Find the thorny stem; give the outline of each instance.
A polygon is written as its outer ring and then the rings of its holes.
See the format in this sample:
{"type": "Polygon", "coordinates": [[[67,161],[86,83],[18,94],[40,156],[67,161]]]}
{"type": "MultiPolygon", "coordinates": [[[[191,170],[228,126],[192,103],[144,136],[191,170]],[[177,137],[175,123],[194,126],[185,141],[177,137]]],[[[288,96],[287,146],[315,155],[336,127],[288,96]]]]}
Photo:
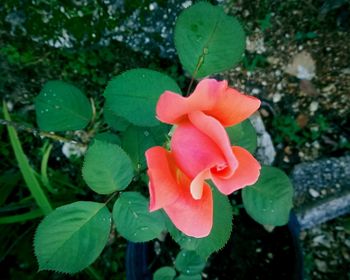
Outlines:
{"type": "Polygon", "coordinates": [[[9,121],[0,118],[0,124],[3,125],[11,126],[20,131],[25,131],[33,134],[34,136],[48,138],[58,141],[63,142],[71,142],[77,145],[77,146],[86,147],[86,144],[85,144],[73,139],[69,139],[58,135],[53,133],[39,131],[38,129],[33,128],[26,126],[22,124],[11,121],[9,121]]]}

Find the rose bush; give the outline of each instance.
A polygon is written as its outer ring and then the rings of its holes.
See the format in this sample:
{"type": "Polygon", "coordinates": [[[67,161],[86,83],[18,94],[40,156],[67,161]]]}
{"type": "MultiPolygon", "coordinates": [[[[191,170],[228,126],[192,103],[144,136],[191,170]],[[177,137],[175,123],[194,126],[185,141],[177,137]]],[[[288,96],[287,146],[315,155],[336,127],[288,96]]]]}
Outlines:
{"type": "Polygon", "coordinates": [[[146,152],[146,156],[148,167],[150,199],[150,212],[163,208],[176,227],[187,235],[195,237],[204,237],[208,235],[212,227],[212,196],[210,187],[204,181],[211,179],[221,193],[228,195],[237,190],[253,184],[257,181],[261,167],[257,160],[244,148],[237,146],[232,146],[226,131],[225,127],[236,125],[251,116],[260,106],[260,102],[257,98],[245,95],[232,88],[228,87],[227,81],[218,81],[214,79],[204,79],[197,86],[193,94],[187,97],[168,91],[162,94],[157,104],[157,118],[164,123],[176,125],[170,144],[171,150],[170,152],[161,147],[153,147],[146,152]]]}

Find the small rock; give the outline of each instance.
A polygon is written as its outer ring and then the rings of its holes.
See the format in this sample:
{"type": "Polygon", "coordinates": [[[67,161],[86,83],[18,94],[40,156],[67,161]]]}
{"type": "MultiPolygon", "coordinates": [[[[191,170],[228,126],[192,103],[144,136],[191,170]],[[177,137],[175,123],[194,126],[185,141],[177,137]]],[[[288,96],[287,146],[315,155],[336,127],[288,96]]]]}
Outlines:
{"type": "Polygon", "coordinates": [[[316,68],[315,61],[314,61],[309,53],[305,51],[302,51],[294,56],[292,59],[291,63],[286,66],[284,70],[285,72],[302,80],[310,80],[315,77],[315,72],[316,68]]]}
{"type": "Polygon", "coordinates": [[[312,197],[316,198],[320,196],[319,192],[318,192],[315,190],[311,188],[309,189],[309,193],[312,197]]]}
{"type": "Polygon", "coordinates": [[[311,102],[311,103],[309,107],[310,111],[313,112],[314,112],[318,109],[319,103],[315,101],[311,102]]]}
{"type": "Polygon", "coordinates": [[[279,93],[275,93],[273,96],[273,101],[274,103],[278,103],[282,98],[282,95],[279,93]]]}

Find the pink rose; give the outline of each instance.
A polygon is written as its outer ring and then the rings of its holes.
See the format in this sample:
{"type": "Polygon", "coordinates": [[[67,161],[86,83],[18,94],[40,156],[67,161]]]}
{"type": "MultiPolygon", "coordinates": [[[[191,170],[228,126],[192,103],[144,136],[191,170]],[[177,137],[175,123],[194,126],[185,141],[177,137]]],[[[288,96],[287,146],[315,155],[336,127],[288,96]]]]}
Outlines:
{"type": "MultiPolygon", "coordinates": [[[[161,95],[157,105],[157,116],[160,121],[176,125],[171,141],[171,152],[167,157],[167,168],[164,159],[163,172],[155,172],[155,165],[159,170],[163,167],[155,164],[157,158],[153,148],[146,152],[146,156],[149,169],[150,181],[151,204],[150,211],[155,210],[151,205],[162,205],[156,209],[163,208],[177,227],[187,235],[201,237],[208,235],[211,229],[212,222],[204,221],[200,218],[202,225],[194,223],[182,223],[180,219],[186,219],[185,216],[180,217],[175,213],[169,214],[166,207],[173,207],[187,209],[193,217],[194,210],[184,204],[191,202],[191,206],[197,200],[201,207],[195,211],[197,216],[199,211],[212,211],[212,192],[204,180],[211,179],[221,193],[228,195],[234,191],[255,183],[260,175],[260,165],[250,153],[242,147],[232,146],[224,127],[238,124],[254,113],[260,107],[260,102],[257,98],[244,95],[229,87],[226,81],[217,81],[213,79],[204,79],[199,83],[191,96],[186,97],[167,91],[161,95]],[[172,180],[178,184],[172,184],[172,193],[177,199],[165,200],[163,196],[157,194],[164,189],[164,182],[172,180]],[[177,180],[176,172],[187,178],[185,186],[177,180]],[[179,171],[168,173],[164,170],[170,167],[179,171]],[[211,200],[207,208],[202,206],[202,202],[211,200]],[[160,179],[159,173],[170,175],[160,179]]],[[[202,219],[212,219],[212,215],[205,214],[202,219]]],[[[164,152],[158,152],[157,156],[167,153],[163,148],[157,147],[164,152]]]]}

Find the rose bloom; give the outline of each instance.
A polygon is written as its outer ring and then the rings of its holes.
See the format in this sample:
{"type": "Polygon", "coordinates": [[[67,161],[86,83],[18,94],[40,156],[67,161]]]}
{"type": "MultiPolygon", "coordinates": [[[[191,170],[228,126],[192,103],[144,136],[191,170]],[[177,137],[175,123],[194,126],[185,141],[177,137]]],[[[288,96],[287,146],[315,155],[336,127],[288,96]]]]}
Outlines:
{"type": "Polygon", "coordinates": [[[228,87],[227,81],[218,81],[214,79],[204,79],[197,86],[193,94],[187,97],[168,91],[164,92],[158,101],[156,110],[158,119],[165,123],[176,125],[171,141],[171,152],[166,151],[163,147],[153,147],[146,152],[146,158],[148,166],[150,201],[150,212],[163,208],[176,227],[187,235],[195,237],[205,237],[210,233],[213,221],[213,205],[211,189],[204,181],[210,178],[221,193],[227,195],[248,185],[254,184],[258,179],[260,172],[260,165],[248,151],[238,146],[231,146],[229,138],[224,127],[236,125],[251,116],[260,106],[260,102],[257,98],[245,95],[232,88],[228,87]]]}

